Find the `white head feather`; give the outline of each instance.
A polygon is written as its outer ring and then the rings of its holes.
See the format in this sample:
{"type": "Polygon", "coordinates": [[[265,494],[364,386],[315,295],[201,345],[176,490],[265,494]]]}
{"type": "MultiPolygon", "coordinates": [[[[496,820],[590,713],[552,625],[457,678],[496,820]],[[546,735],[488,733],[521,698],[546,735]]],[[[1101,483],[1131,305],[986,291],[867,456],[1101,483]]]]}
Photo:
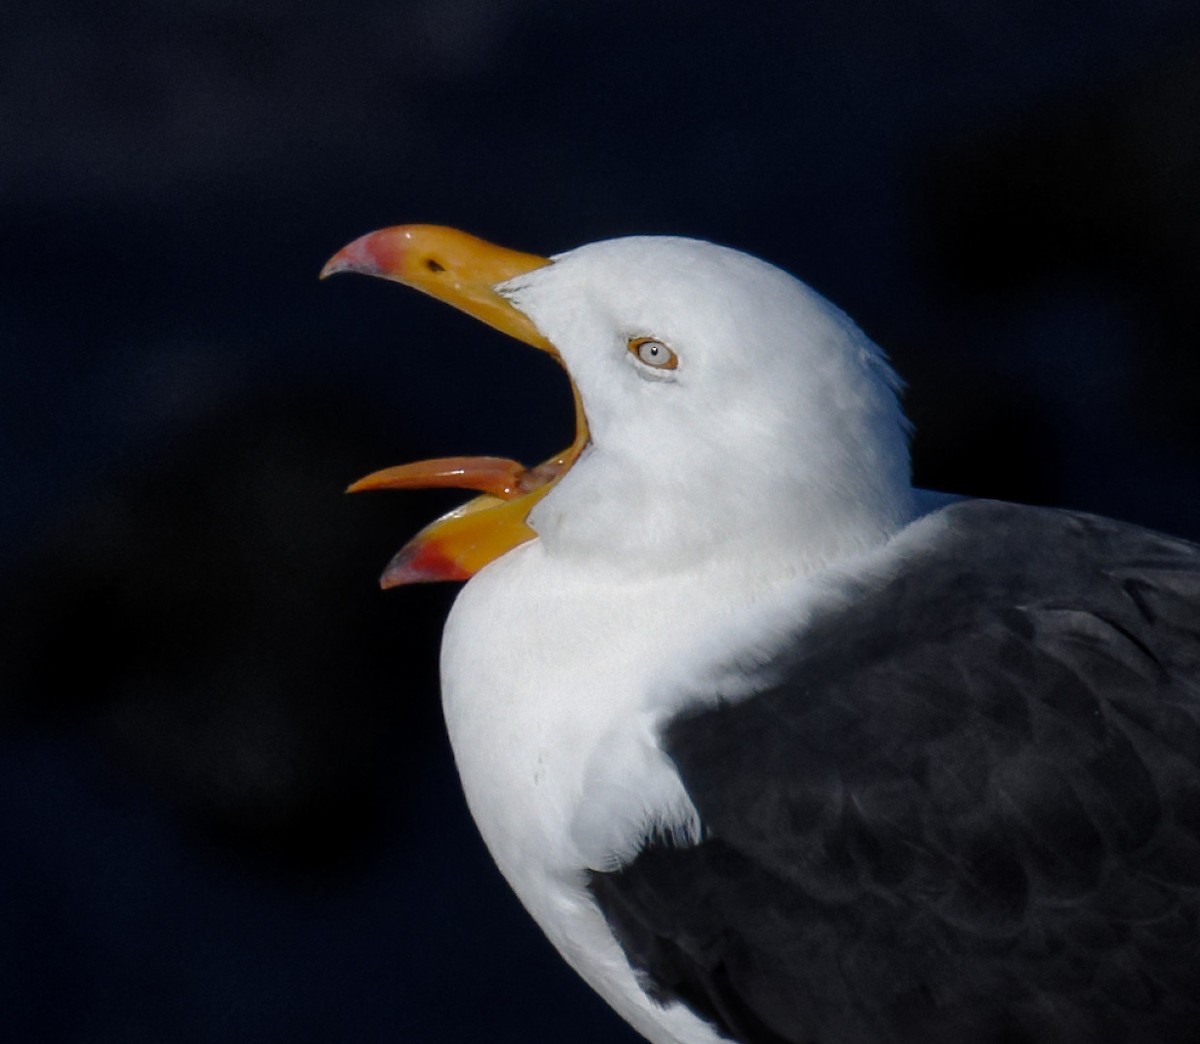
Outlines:
{"type": "Polygon", "coordinates": [[[735,250],[681,238],[633,237],[586,245],[498,288],[555,344],[582,397],[593,443],[529,518],[549,554],[604,559],[609,567],[645,576],[738,561],[746,571],[774,575],[808,572],[882,542],[913,516],[906,424],[895,395],[899,384],[882,353],[846,315],[788,273],[735,250]],[[628,350],[630,338],[660,339],[678,356],[676,370],[647,367],[628,350]]]}

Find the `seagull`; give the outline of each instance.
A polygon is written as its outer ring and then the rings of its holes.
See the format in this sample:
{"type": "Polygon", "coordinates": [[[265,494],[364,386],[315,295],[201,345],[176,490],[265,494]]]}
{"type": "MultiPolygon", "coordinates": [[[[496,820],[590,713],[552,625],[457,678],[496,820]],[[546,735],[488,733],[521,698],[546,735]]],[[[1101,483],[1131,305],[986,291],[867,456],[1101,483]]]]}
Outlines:
{"type": "Polygon", "coordinates": [[[914,490],[898,381],[881,350],[841,311],[785,271],[733,249],[684,238],[634,237],[598,242],[549,258],[508,250],[446,227],[406,224],[367,234],[336,253],[321,275],[359,271],[424,291],[557,358],[569,375],[576,405],[576,437],[564,451],[534,467],[495,457],[451,457],[388,468],[358,481],[351,490],[455,486],[477,495],[420,532],[387,566],[382,585],[466,579],[446,622],[441,657],[442,705],[467,803],[498,868],[561,955],[633,1028],[655,1044],[932,1042],[986,1044],[1200,1040],[1200,545],[1092,515],[914,490]]]}

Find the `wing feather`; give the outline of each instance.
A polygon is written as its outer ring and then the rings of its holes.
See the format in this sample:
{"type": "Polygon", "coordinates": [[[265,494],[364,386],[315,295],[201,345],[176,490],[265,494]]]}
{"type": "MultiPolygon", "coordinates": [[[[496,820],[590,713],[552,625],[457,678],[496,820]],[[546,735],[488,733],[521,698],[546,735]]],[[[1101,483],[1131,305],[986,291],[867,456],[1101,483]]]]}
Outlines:
{"type": "Polygon", "coordinates": [[[701,817],[705,841],[685,848],[650,841],[627,866],[591,876],[591,889],[649,992],[662,1002],[685,1002],[732,1039],[751,1041],[1200,1041],[1200,546],[1086,515],[973,501],[944,509],[940,537],[870,576],[855,578],[763,674],[764,684],[751,698],[682,713],[665,725],[661,740],[701,817]]]}

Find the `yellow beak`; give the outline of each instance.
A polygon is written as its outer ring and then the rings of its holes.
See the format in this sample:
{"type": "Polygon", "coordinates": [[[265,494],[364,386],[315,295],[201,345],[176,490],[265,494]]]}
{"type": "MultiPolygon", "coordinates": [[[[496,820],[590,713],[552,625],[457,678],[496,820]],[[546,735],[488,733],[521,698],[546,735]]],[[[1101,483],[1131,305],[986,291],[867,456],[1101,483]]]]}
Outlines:
{"type": "MultiPolygon", "coordinates": [[[[566,450],[529,470],[515,461],[489,457],[454,457],[418,462],[377,471],[352,484],[348,491],[445,487],[470,489],[483,493],[422,529],[392,560],[380,579],[384,588],[408,583],[466,579],[506,552],[537,536],[525,521],[530,511],[580,455],[589,438],[579,395],[575,392],[576,438],[566,450]]],[[[548,259],[503,248],[450,228],[428,225],[405,225],[372,232],[345,246],[325,264],[320,277],[347,271],[383,277],[414,288],[446,302],[496,328],[561,360],[554,346],[543,337],[531,320],[495,291],[496,284],[552,263],[548,259]]]]}

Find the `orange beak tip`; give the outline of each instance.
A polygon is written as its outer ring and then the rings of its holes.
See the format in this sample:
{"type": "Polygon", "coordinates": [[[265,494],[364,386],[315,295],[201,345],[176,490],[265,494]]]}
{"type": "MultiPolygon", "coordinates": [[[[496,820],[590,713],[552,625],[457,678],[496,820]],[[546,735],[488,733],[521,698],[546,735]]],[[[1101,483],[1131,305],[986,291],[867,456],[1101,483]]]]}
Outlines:
{"type": "Polygon", "coordinates": [[[388,228],[366,234],[346,245],[330,258],[322,268],[319,278],[324,279],[332,275],[347,271],[374,276],[388,276],[402,267],[408,238],[401,230],[388,228]]]}
{"type": "Polygon", "coordinates": [[[470,579],[471,573],[464,570],[459,564],[439,552],[432,542],[414,541],[395,555],[379,578],[380,589],[386,590],[408,584],[447,581],[460,581],[470,579]]]}
{"type": "Polygon", "coordinates": [[[327,261],[319,273],[319,279],[324,280],[333,275],[347,271],[356,270],[354,264],[346,254],[348,247],[341,250],[327,261]]]}

